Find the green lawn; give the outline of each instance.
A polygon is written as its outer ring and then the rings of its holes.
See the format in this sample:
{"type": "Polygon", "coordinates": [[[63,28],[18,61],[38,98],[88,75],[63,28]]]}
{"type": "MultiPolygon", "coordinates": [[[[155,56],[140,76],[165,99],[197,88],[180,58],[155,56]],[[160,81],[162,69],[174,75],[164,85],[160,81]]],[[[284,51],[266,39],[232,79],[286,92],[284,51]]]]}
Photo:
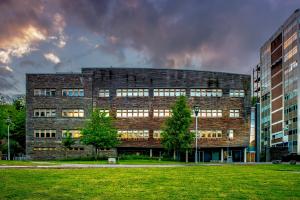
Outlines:
{"type": "Polygon", "coordinates": [[[87,169],[0,169],[0,199],[104,199],[169,199],[273,199],[300,199],[300,166],[282,165],[258,165],[254,166],[244,165],[226,165],[222,166],[201,166],[169,168],[109,168],[87,169]]]}

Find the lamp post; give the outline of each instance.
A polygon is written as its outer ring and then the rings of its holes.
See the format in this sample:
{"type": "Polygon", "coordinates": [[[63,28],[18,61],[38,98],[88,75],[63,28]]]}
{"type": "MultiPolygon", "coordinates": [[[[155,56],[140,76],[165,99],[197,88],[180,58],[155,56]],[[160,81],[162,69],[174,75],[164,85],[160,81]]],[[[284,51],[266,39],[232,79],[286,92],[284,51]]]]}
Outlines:
{"type": "Polygon", "coordinates": [[[197,164],[198,158],[198,152],[197,154],[198,146],[198,120],[199,106],[194,106],[194,111],[196,123],[195,122],[196,127],[195,130],[196,128],[195,133],[196,131],[195,138],[195,164],[197,164]]]}
{"type": "Polygon", "coordinates": [[[8,160],[10,160],[10,132],[8,131],[10,131],[9,127],[10,129],[11,119],[8,117],[6,121],[7,123],[8,128],[7,132],[8,144],[8,160]]]}

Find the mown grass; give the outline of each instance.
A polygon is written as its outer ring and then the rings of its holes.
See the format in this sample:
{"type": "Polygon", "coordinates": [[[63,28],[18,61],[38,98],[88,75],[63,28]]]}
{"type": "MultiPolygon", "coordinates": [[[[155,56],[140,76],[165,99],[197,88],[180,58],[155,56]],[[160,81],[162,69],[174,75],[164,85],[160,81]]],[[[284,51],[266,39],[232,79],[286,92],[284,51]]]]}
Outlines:
{"type": "Polygon", "coordinates": [[[243,165],[226,165],[222,166],[200,166],[168,168],[109,168],[87,169],[0,169],[0,199],[106,199],[203,199],[300,199],[300,166],[282,165],[257,165],[253,166],[243,165]]]}

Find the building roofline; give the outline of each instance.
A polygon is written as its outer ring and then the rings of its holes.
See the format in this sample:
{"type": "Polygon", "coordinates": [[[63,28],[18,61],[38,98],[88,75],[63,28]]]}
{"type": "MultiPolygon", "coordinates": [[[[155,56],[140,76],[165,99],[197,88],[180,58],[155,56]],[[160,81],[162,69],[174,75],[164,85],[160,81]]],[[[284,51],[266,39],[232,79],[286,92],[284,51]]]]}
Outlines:
{"type": "Polygon", "coordinates": [[[139,68],[131,67],[97,67],[93,68],[89,67],[87,67],[82,68],[82,73],[85,70],[124,70],[128,69],[133,70],[162,70],[179,71],[190,71],[201,72],[218,73],[229,74],[236,75],[251,76],[251,74],[234,73],[221,71],[212,71],[206,70],[188,69],[166,68],[162,67],[150,68],[143,67],[139,68]]]}

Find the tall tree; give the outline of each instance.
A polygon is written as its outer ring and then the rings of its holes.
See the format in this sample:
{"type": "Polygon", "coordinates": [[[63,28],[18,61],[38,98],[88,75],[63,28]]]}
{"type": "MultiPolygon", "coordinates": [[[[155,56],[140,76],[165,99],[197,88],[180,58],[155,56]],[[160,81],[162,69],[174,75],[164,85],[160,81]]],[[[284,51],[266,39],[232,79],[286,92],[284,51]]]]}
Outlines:
{"type": "Polygon", "coordinates": [[[4,105],[0,105],[0,149],[3,153],[7,153],[7,120],[9,117],[11,121],[10,128],[10,147],[11,155],[13,155],[21,153],[25,153],[25,108],[24,101],[21,99],[17,99],[12,105],[8,104],[4,105]]]}
{"type": "Polygon", "coordinates": [[[82,130],[82,136],[81,140],[84,144],[88,145],[92,145],[95,149],[96,155],[95,153],[95,158],[97,158],[97,154],[99,149],[107,149],[116,147],[119,143],[119,141],[117,137],[117,131],[114,127],[112,122],[112,118],[106,114],[108,113],[103,112],[97,108],[92,113],[89,120],[86,123],[83,129],[82,130]]]}
{"type": "Polygon", "coordinates": [[[190,133],[189,128],[192,122],[191,111],[191,110],[187,102],[187,100],[185,96],[180,96],[179,98],[172,107],[172,116],[167,119],[166,119],[163,130],[162,135],[162,143],[165,148],[172,151],[173,149],[173,155],[174,161],[176,158],[176,153],[183,150],[186,150],[191,147],[191,143],[193,139],[193,134],[190,133]]]}

